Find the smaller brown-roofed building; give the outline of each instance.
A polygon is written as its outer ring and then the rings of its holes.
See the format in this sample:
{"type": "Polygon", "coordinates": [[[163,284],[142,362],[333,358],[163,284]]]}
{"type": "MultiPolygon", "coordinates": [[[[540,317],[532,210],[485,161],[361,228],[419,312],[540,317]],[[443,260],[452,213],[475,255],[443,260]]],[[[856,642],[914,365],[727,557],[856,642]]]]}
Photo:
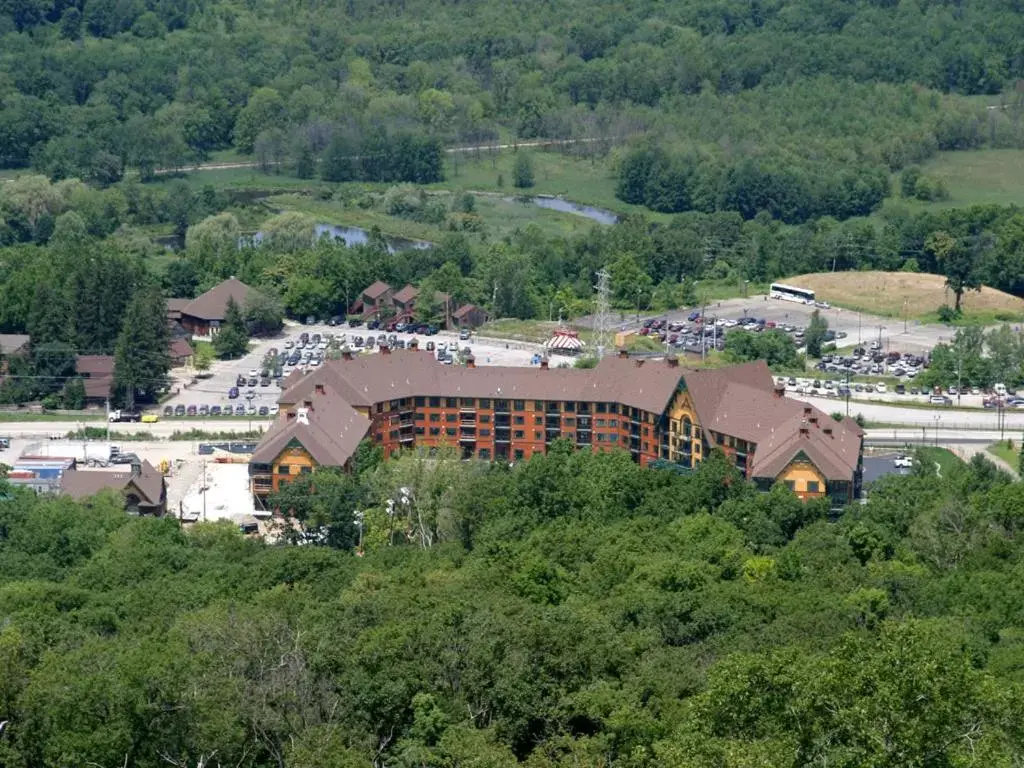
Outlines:
{"type": "Polygon", "coordinates": [[[110,398],[114,382],[114,357],[107,355],[77,355],[76,360],[76,371],[83,380],[87,402],[102,403],[110,398]]]}
{"type": "Polygon", "coordinates": [[[406,314],[411,315],[414,309],[414,304],[416,299],[419,295],[419,289],[409,284],[392,296],[392,301],[396,311],[396,315],[401,316],[406,314]]]}
{"type": "Polygon", "coordinates": [[[194,336],[208,338],[215,334],[224,320],[229,300],[233,300],[240,308],[244,307],[249,296],[253,289],[232,276],[191,301],[180,310],[180,320],[183,327],[194,336]]]}
{"type": "Polygon", "coordinates": [[[454,324],[460,329],[473,329],[485,324],[490,317],[487,312],[473,304],[466,303],[459,307],[452,315],[454,324]]]}
{"type": "Polygon", "coordinates": [[[169,321],[176,322],[180,321],[184,310],[193,299],[177,298],[170,298],[166,300],[167,312],[167,317],[169,321]]]}
{"type": "Polygon", "coordinates": [[[194,352],[188,341],[183,338],[174,338],[170,343],[168,350],[173,366],[177,367],[186,366],[191,364],[194,352]]]}
{"type": "Polygon", "coordinates": [[[77,500],[88,498],[108,489],[121,492],[125,499],[125,509],[129,514],[162,516],[166,510],[166,484],[163,475],[146,460],[126,471],[90,470],[72,470],[64,472],[61,478],[60,492],[77,500]]]}
{"type": "Polygon", "coordinates": [[[350,309],[350,314],[361,314],[366,317],[378,316],[382,311],[390,310],[393,306],[392,299],[394,292],[391,286],[382,281],[377,281],[361,292],[355,303],[350,309]]]}

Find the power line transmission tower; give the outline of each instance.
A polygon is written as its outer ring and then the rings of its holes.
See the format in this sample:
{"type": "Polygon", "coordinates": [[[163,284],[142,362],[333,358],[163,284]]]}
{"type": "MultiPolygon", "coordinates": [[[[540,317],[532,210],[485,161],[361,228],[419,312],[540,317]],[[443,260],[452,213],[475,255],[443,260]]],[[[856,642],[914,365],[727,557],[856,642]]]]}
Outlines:
{"type": "Polygon", "coordinates": [[[607,349],[609,328],[611,320],[610,315],[610,305],[609,301],[610,291],[609,283],[610,275],[604,267],[597,275],[598,281],[596,286],[595,309],[595,319],[594,323],[596,342],[596,354],[599,360],[605,355],[607,349]]]}

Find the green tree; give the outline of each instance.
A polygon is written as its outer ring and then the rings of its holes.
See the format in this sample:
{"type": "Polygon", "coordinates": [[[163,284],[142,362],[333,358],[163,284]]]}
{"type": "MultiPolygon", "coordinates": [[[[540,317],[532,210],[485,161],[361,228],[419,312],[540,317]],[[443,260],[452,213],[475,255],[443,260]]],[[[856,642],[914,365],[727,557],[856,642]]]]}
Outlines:
{"type": "Polygon", "coordinates": [[[218,359],[236,359],[243,356],[248,350],[249,339],[246,324],[241,309],[233,298],[229,298],[225,313],[225,318],[213,340],[213,347],[218,359]]]}
{"type": "Polygon", "coordinates": [[[535,183],[532,156],[527,152],[520,150],[516,155],[513,167],[513,183],[514,187],[524,189],[532,188],[535,183]]]}
{"type": "Polygon", "coordinates": [[[808,356],[817,358],[821,356],[823,346],[828,325],[827,319],[823,317],[816,308],[812,314],[807,328],[805,332],[804,340],[808,356]]]}
{"type": "Polygon", "coordinates": [[[171,367],[171,361],[168,350],[169,338],[166,303],[155,284],[141,287],[134,295],[125,312],[122,328],[114,350],[114,382],[115,400],[130,410],[134,408],[137,397],[149,402],[155,401],[158,392],[166,386],[166,376],[171,367]]]}
{"type": "Polygon", "coordinates": [[[286,120],[284,103],[279,93],[274,88],[264,87],[254,91],[236,119],[234,131],[235,145],[242,153],[252,153],[258,136],[265,131],[283,127],[286,120]]]}
{"type": "Polygon", "coordinates": [[[79,410],[84,408],[86,404],[86,394],[83,379],[76,377],[70,379],[65,382],[61,396],[62,398],[63,408],[71,410],[79,410]]]}
{"type": "Polygon", "coordinates": [[[946,285],[955,295],[954,311],[959,314],[963,295],[966,290],[980,290],[981,285],[977,263],[978,254],[961,239],[941,230],[928,236],[925,242],[925,247],[934,257],[938,267],[946,277],[946,285]]]}
{"type": "Polygon", "coordinates": [[[280,331],[283,326],[284,309],[281,303],[274,295],[261,291],[251,291],[246,300],[243,312],[248,333],[253,336],[265,336],[272,335],[280,331]]]}

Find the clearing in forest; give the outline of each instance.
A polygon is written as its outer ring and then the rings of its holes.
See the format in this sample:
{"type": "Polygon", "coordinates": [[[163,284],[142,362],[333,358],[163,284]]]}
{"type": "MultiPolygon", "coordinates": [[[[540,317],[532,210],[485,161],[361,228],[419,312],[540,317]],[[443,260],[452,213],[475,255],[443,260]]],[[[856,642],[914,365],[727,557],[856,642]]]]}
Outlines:
{"type": "MultiPolygon", "coordinates": [[[[954,294],[946,288],[944,276],[920,273],[869,271],[839,272],[813,273],[787,278],[782,282],[815,290],[818,299],[846,308],[872,314],[913,319],[934,319],[939,307],[944,304],[954,305],[954,294]]],[[[964,319],[991,322],[1016,320],[1024,316],[1024,299],[984,286],[980,292],[968,291],[963,294],[962,306],[964,319]]]]}

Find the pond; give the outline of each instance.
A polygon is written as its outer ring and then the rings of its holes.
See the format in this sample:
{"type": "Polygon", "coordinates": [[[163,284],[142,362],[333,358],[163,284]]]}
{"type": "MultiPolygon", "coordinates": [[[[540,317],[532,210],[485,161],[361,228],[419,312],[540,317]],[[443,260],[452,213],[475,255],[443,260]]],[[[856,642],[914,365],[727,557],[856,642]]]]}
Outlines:
{"type": "MultiPolygon", "coordinates": [[[[342,226],[321,223],[315,226],[315,238],[327,237],[337,240],[342,240],[348,247],[368,243],[370,232],[360,227],[342,226]]],[[[430,242],[386,235],[385,239],[389,252],[393,253],[404,250],[416,249],[421,250],[430,248],[434,245],[430,242]]],[[[263,233],[259,231],[251,235],[245,236],[240,240],[240,245],[248,244],[257,245],[262,241],[263,233]]]]}
{"type": "Polygon", "coordinates": [[[548,196],[538,196],[530,198],[519,198],[509,197],[503,198],[508,202],[522,200],[543,208],[585,217],[602,224],[610,225],[618,223],[618,216],[609,210],[581,204],[560,197],[548,196]]]}

